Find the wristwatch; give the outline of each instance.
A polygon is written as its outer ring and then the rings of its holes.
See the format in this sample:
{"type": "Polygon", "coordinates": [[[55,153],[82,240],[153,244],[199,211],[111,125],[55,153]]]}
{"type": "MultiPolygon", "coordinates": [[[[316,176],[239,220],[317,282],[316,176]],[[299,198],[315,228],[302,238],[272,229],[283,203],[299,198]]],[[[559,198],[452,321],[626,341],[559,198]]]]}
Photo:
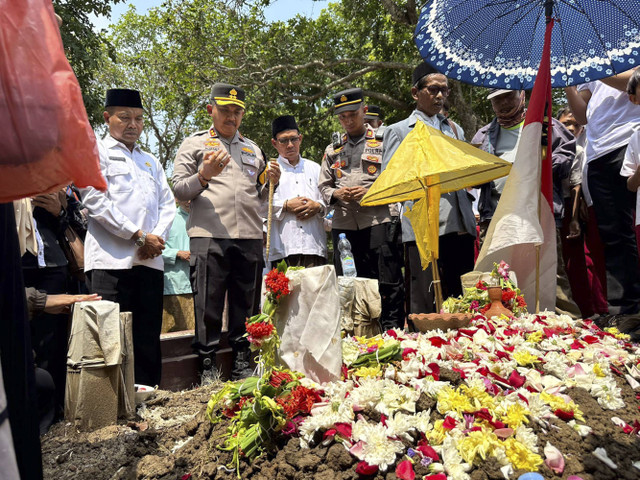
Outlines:
{"type": "Polygon", "coordinates": [[[147,234],[146,232],[142,232],[141,236],[135,240],[135,245],[138,247],[142,247],[145,245],[146,241],[147,234]]]}

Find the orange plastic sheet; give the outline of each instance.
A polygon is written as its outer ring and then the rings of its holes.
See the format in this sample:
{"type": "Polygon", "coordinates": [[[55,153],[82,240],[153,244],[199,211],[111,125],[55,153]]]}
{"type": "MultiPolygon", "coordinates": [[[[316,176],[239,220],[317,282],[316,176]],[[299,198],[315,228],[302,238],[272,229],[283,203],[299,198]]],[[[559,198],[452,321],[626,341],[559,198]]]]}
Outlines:
{"type": "Polygon", "coordinates": [[[5,202],[41,193],[51,192],[72,182],[79,187],[93,186],[103,190],[107,188],[100,171],[97,143],[86,113],[79,84],[65,56],[58,26],[50,0],[0,0],[0,202],[5,202]]]}

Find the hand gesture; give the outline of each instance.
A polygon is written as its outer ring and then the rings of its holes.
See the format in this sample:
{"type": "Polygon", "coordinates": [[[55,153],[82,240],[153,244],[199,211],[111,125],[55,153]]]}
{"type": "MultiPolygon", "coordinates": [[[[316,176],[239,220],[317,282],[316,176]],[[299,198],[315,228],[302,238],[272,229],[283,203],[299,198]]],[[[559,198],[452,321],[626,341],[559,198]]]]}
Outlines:
{"type": "Polygon", "coordinates": [[[138,249],[138,255],[141,260],[145,260],[156,257],[162,254],[165,247],[165,241],[160,237],[156,235],[152,234],[147,234],[146,238],[145,245],[138,249]]]}
{"type": "Polygon", "coordinates": [[[176,255],[177,258],[184,261],[189,262],[190,260],[190,251],[178,251],[176,255]]]}
{"type": "Polygon", "coordinates": [[[85,301],[97,301],[103,299],[98,294],[78,295],[58,294],[60,295],[47,295],[45,303],[44,312],[51,314],[69,313],[71,311],[71,307],[73,303],[85,301]]]}
{"type": "Polygon", "coordinates": [[[267,175],[268,181],[275,185],[279,182],[280,176],[281,174],[279,165],[277,161],[273,160],[267,164],[267,175]]]}
{"type": "Polygon", "coordinates": [[[219,175],[231,160],[231,156],[222,144],[219,148],[205,153],[200,172],[205,179],[210,179],[219,175]]]}
{"type": "Polygon", "coordinates": [[[62,209],[67,207],[66,195],[64,190],[61,191],[37,196],[32,199],[32,205],[35,207],[41,207],[55,217],[59,216],[62,209]]]}

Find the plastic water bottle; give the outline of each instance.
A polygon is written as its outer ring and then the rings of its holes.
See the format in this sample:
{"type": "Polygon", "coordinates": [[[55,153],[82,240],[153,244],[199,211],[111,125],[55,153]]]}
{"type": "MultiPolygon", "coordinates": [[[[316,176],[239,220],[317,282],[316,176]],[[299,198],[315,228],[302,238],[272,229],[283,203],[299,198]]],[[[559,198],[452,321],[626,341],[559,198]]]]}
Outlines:
{"type": "Polygon", "coordinates": [[[353,255],[351,251],[351,245],[343,232],[339,234],[338,248],[340,255],[341,262],[343,274],[344,277],[356,277],[357,275],[354,259],[353,255]]]}

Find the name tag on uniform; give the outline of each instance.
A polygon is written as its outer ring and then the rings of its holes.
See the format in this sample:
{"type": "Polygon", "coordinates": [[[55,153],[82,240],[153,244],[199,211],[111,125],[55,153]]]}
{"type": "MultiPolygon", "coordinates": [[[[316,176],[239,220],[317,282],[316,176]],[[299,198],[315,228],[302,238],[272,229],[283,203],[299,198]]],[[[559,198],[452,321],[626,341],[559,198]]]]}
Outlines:
{"type": "Polygon", "coordinates": [[[119,161],[126,162],[126,159],[124,157],[114,156],[109,156],[109,159],[115,161],[119,161]]]}

